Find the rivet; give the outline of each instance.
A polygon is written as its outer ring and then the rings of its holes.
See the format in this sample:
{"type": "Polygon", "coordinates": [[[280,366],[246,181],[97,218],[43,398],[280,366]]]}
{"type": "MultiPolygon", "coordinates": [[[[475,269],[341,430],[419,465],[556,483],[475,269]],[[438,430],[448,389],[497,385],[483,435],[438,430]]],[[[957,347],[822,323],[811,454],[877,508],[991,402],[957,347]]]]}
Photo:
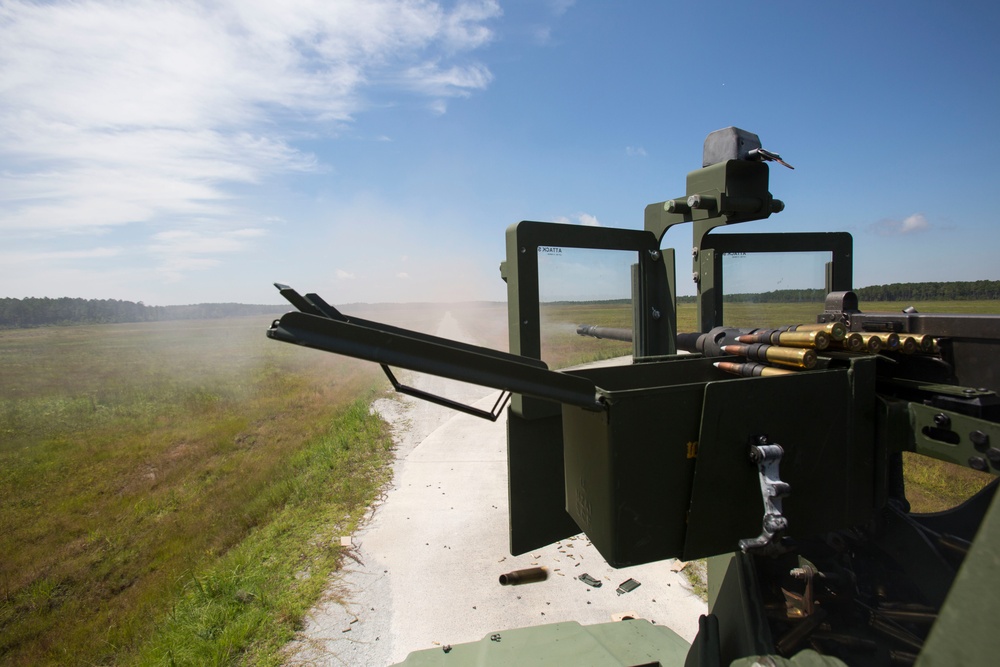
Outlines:
{"type": "Polygon", "coordinates": [[[988,465],[986,461],[983,457],[970,457],[968,462],[970,467],[977,470],[984,471],[988,470],[988,465]]]}

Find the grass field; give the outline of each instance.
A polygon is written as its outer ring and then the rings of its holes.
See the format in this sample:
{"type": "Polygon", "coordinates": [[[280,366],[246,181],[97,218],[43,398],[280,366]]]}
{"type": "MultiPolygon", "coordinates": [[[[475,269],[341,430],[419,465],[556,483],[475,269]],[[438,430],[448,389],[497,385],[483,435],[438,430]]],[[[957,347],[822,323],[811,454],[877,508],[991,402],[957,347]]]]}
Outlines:
{"type": "MultiPolygon", "coordinates": [[[[222,617],[181,620],[184,615],[216,614],[191,602],[226,596],[224,581],[242,579],[255,565],[259,578],[228,594],[257,625],[254,641],[281,645],[304,613],[302,600],[317,595],[294,576],[315,567],[318,583],[335,564],[339,532],[347,533],[384,481],[391,447],[380,421],[367,415],[375,375],[369,366],[266,340],[267,319],[89,326],[5,331],[0,337],[0,554],[0,662],[6,665],[165,663],[142,653],[163,642],[157,632],[189,634],[183,641],[167,640],[165,645],[219,653],[212,633],[233,631],[240,624],[222,617]],[[240,564],[236,546],[267,551],[240,564]],[[318,538],[321,549],[301,549],[318,538]],[[268,536],[280,525],[285,537],[268,536]]],[[[198,654],[182,664],[220,664],[228,661],[198,654]]],[[[248,642],[225,639],[221,644],[245,651],[248,642]]]]}
{"type": "MultiPolygon", "coordinates": [[[[371,398],[387,386],[375,366],[267,340],[263,333],[269,321],[253,318],[147,324],[61,327],[0,332],[0,588],[0,665],[182,664],[280,664],[280,652],[323,589],[340,556],[339,537],[350,533],[387,478],[392,446],[381,421],[367,412],[371,398]]],[[[573,305],[543,308],[543,358],[554,368],[631,353],[630,344],[581,338],[574,333],[578,323],[631,327],[629,307],[573,305]]],[[[918,457],[907,457],[907,485],[916,509],[928,511],[955,504],[988,477],[918,457]]],[[[487,346],[506,349],[506,310],[502,304],[484,304],[452,311],[468,330],[487,346]]],[[[812,321],[815,305],[732,306],[726,317],[760,325],[812,321]]],[[[425,306],[351,314],[428,331],[444,309],[425,306]]],[[[913,304],[924,312],[1000,312],[999,302],[913,304]]],[[[682,304],[678,314],[679,331],[696,329],[694,305],[682,304]]]]}

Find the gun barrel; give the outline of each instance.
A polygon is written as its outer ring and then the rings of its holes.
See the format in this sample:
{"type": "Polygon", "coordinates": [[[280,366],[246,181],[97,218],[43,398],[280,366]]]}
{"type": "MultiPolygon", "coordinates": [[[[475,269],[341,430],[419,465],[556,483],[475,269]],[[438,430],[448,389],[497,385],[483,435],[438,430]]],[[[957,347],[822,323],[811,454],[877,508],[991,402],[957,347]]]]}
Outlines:
{"type": "Polygon", "coordinates": [[[583,336],[588,336],[600,339],[608,339],[629,342],[633,342],[633,333],[631,329],[621,328],[606,327],[598,325],[586,325],[582,324],[577,326],[577,334],[583,336]]]}

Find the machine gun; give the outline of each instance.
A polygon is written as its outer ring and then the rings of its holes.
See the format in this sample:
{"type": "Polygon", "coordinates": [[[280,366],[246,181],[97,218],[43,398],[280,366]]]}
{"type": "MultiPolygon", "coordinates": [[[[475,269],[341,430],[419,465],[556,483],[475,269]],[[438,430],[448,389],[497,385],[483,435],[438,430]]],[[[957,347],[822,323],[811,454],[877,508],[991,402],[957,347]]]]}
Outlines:
{"type": "MultiPolygon", "coordinates": [[[[506,393],[489,412],[399,384],[390,365],[507,391],[510,549],[515,556],[583,532],[612,566],[709,557],[709,610],[690,649],[666,628],[645,629],[647,664],[726,665],[749,656],[796,656],[810,648],[816,665],[991,664],[998,647],[993,625],[1000,594],[993,580],[1000,553],[1000,519],[995,480],[956,509],[931,515],[910,514],[902,478],[903,452],[909,451],[995,474],[1000,470],[1000,316],[862,312],[852,286],[852,238],[846,233],[712,234],[716,228],[766,218],[785,209],[769,192],[767,163],[781,158],[762,148],[757,135],[730,127],[706,138],[703,167],[687,175],[687,195],[646,206],[643,231],[521,221],[509,228],[501,274],[508,286],[509,354],[347,316],[317,296],[277,286],[297,309],[272,323],[268,337],[380,363],[397,390],[488,419],[498,419],[507,403],[506,393]],[[538,249],[555,247],[632,252],[632,328],[613,337],[632,341],[632,364],[555,372],[542,361],[538,249]],[[760,253],[825,252],[826,302],[814,325],[793,332],[724,326],[724,256],[760,253]],[[659,246],[667,229],[688,222],[693,228],[693,277],[697,286],[698,332],[679,335],[676,329],[675,253],[659,246]],[[892,336],[912,339],[922,352],[884,348],[892,336]],[[780,349],[809,350],[792,356],[780,349]],[[806,338],[812,345],[790,347],[806,338]]],[[[505,647],[457,646],[453,652],[413,653],[405,664],[516,664],[523,660],[505,647]]],[[[596,628],[587,634],[607,647],[624,640],[596,628]]],[[[535,633],[529,650],[535,661],[540,648],[535,633]]],[[[624,656],[615,665],[639,664],[624,656]]]]}

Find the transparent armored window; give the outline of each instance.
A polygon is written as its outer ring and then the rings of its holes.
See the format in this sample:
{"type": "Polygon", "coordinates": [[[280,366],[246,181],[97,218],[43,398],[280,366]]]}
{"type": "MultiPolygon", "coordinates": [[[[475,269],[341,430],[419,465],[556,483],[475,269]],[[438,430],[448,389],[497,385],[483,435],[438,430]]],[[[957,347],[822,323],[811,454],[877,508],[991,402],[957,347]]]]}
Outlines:
{"type": "Polygon", "coordinates": [[[831,261],[831,252],[749,253],[734,252],[723,254],[723,325],[738,327],[766,327],[815,322],[817,314],[823,312],[826,293],[826,264],[831,261]]]}
{"type": "Polygon", "coordinates": [[[637,262],[636,252],[549,246],[539,246],[538,251],[539,296],[541,329],[541,357],[551,368],[563,368],[583,363],[632,355],[631,342],[581,336],[576,333],[580,324],[632,330],[631,266],[637,262]]]}

